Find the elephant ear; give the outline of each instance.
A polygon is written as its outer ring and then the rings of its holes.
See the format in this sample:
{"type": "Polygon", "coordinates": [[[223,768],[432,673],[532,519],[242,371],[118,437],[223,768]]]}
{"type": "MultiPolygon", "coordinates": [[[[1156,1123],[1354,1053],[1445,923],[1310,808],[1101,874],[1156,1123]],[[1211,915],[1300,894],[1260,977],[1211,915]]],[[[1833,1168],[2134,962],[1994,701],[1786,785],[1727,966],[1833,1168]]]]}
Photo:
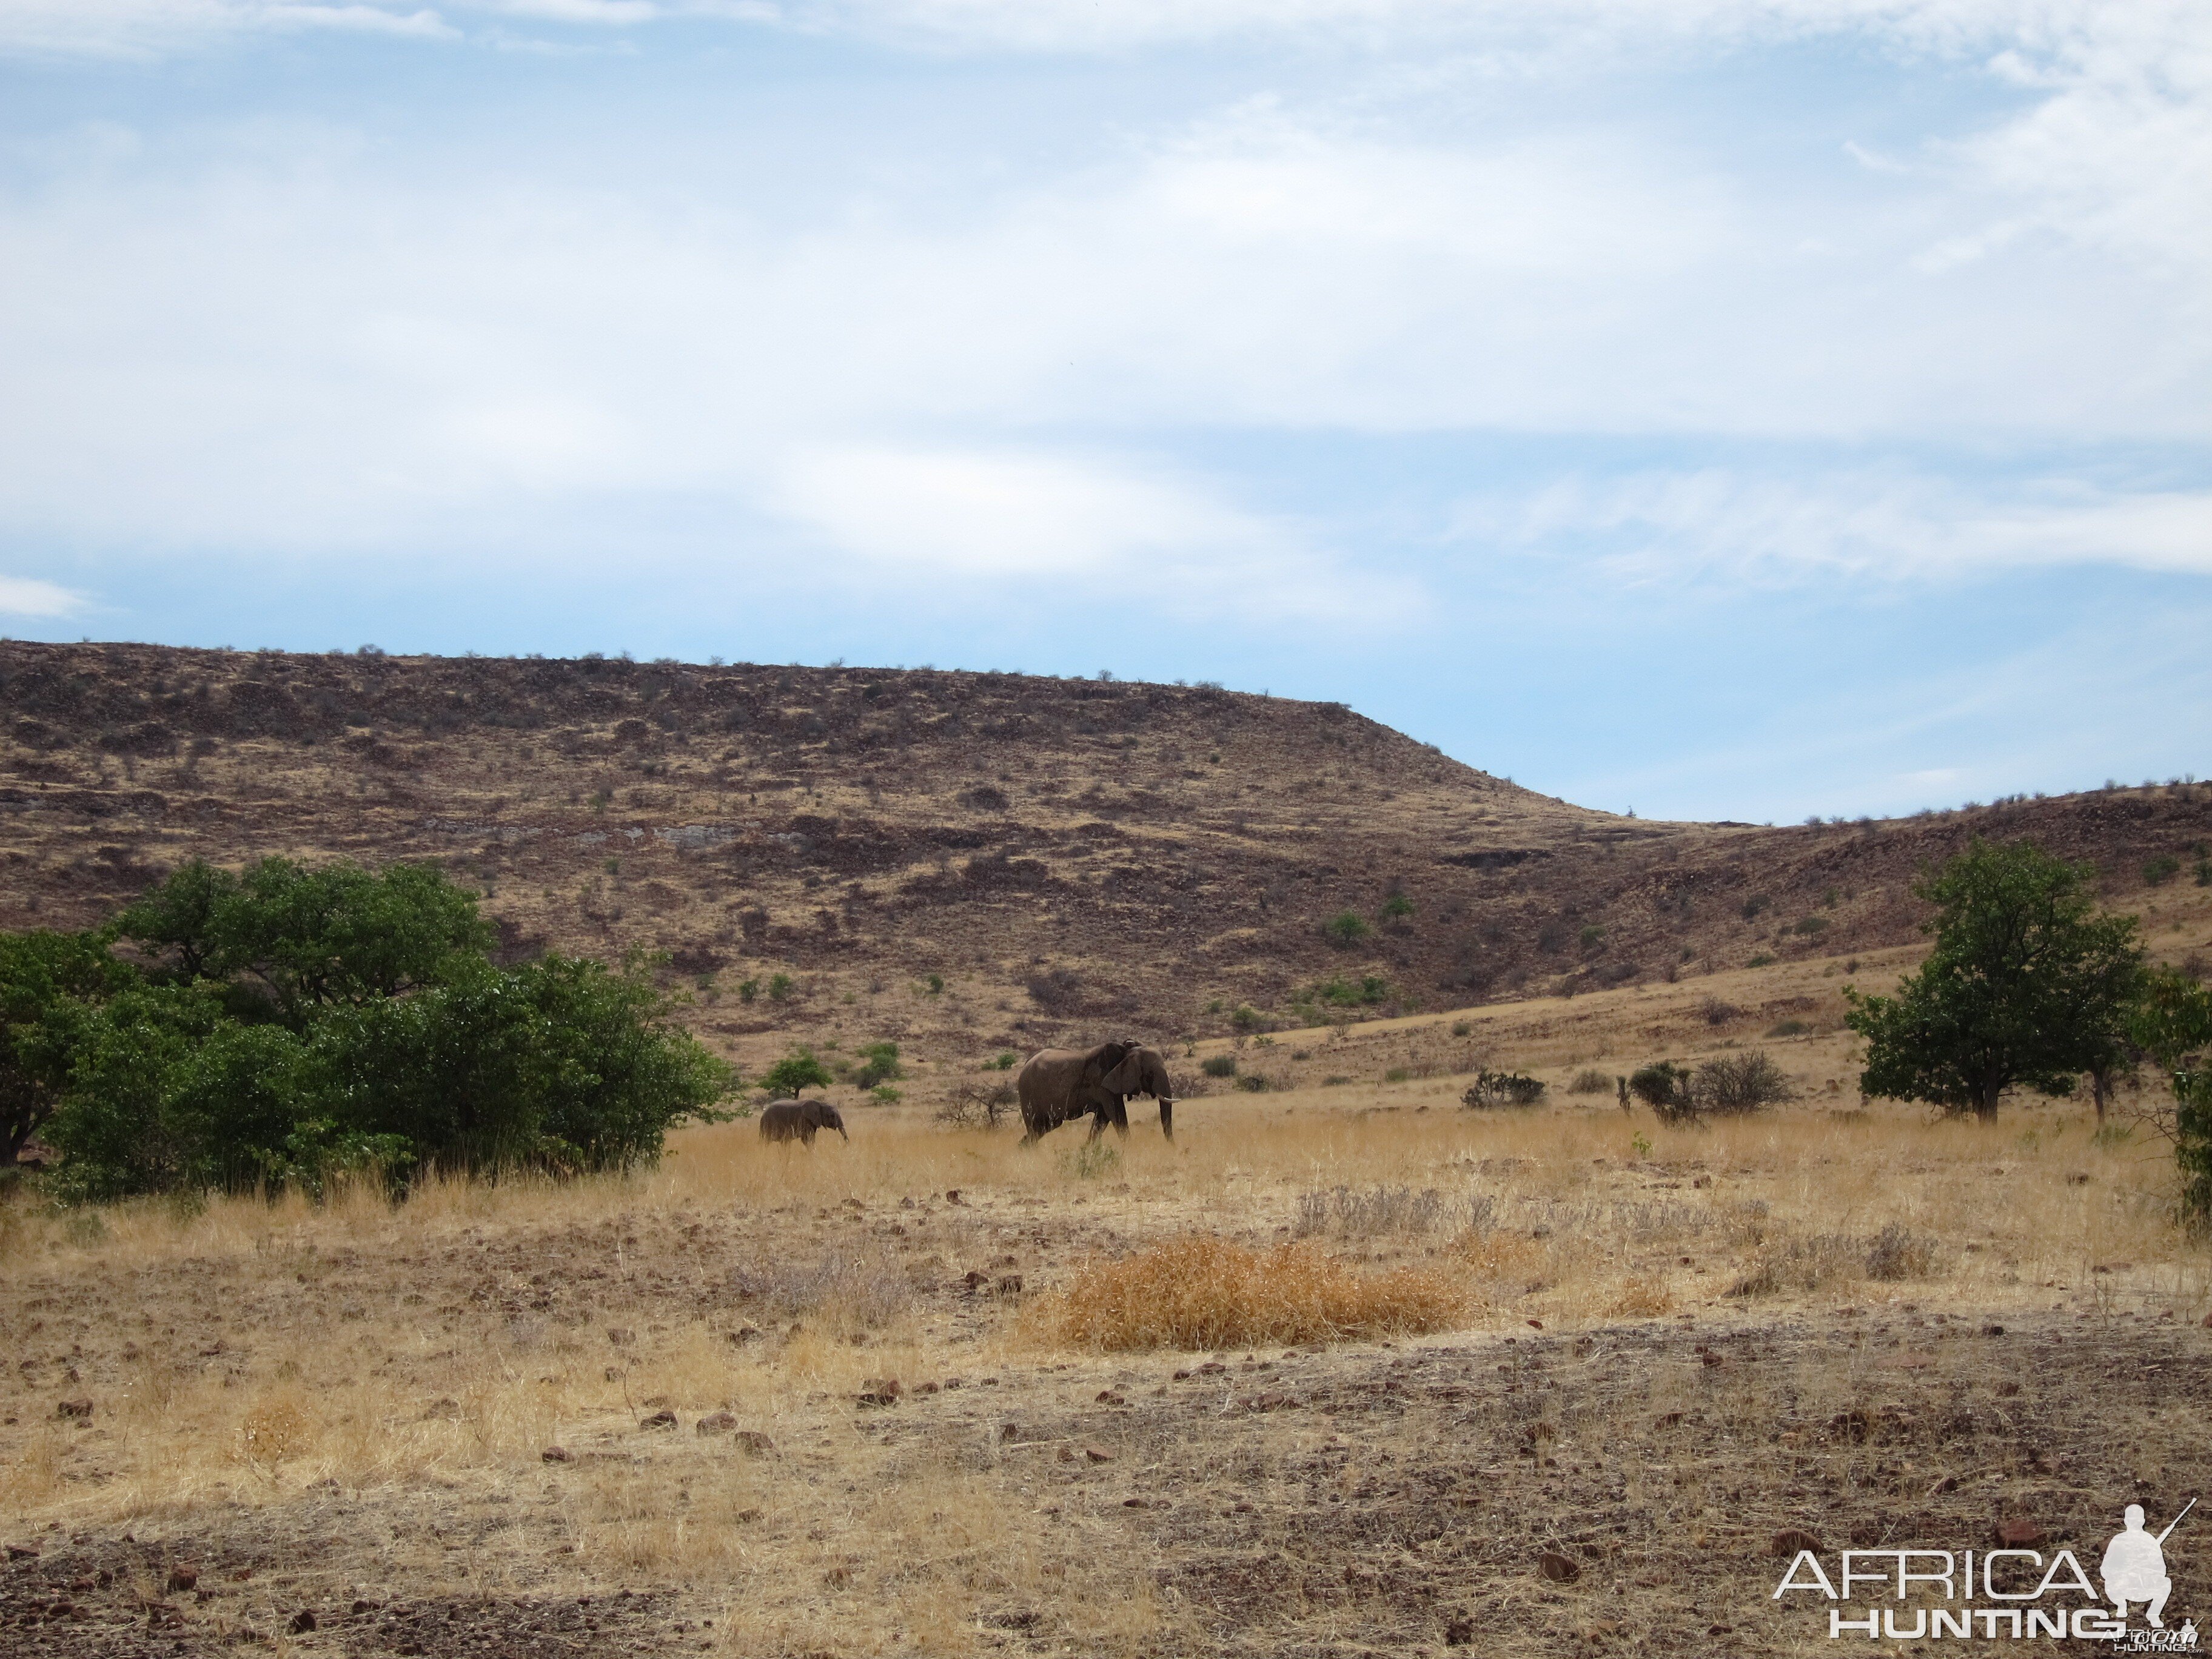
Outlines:
{"type": "Polygon", "coordinates": [[[1085,1081],[1102,1082],[1109,1075],[1117,1072],[1133,1049],[1133,1045],[1120,1042],[1109,1042],[1091,1051],[1084,1068],[1085,1081]]]}
{"type": "Polygon", "coordinates": [[[1129,1048],[1125,1056],[1102,1080],[1102,1086],[1111,1092],[1124,1096],[1139,1093],[1158,1094],[1164,1084],[1164,1067],[1157,1051],[1139,1047],[1129,1048]]]}

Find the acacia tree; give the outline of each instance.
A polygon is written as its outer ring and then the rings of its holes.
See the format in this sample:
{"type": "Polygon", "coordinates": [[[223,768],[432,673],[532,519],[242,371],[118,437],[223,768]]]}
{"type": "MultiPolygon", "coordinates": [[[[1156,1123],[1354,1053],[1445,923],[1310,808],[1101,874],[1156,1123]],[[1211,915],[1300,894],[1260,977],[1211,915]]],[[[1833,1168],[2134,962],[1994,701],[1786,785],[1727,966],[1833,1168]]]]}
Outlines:
{"type": "Polygon", "coordinates": [[[2212,1225],[2212,989],[2172,969],[2160,969],[2151,973],[2128,1026],[2130,1043],[2152,1059],[2166,1073],[2176,1103],[2172,1129],[2181,1179],[2180,1208],[2186,1224],[2200,1231],[2212,1225]]]}
{"type": "Polygon", "coordinates": [[[2051,1096],[2069,1094],[2081,1074],[2110,1071],[2123,1053],[2127,1019],[2144,980],[2135,917],[2094,914],[2093,866],[2067,863],[2027,842],[1996,846],[1977,840],[1913,890],[1937,909],[1923,930],[1935,935],[1935,947],[1919,971],[1901,979],[1894,996],[1868,996],[1849,988],[1847,1025],[1866,1039],[1869,1051],[1860,1085],[1867,1095],[1930,1102],[1947,1110],[1993,1119],[2004,1091],[2022,1085],[2051,1096]]]}

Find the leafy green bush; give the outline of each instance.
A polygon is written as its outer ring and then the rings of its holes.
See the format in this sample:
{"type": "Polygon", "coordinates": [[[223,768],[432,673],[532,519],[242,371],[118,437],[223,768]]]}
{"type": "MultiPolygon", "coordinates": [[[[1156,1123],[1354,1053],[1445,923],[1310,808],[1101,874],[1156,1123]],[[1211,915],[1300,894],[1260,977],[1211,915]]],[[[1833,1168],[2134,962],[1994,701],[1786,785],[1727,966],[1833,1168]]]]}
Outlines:
{"type": "Polygon", "coordinates": [[[781,1002],[789,999],[794,989],[794,981],[790,975],[779,972],[770,976],[766,987],[767,994],[772,1001],[781,1002]]]}
{"type": "Polygon", "coordinates": [[[895,1105],[903,1099],[902,1091],[887,1084],[873,1087],[870,1091],[871,1097],[878,1104],[886,1106],[895,1105]]]}
{"type": "Polygon", "coordinates": [[[863,1046],[860,1050],[863,1062],[848,1079],[859,1088],[867,1090],[903,1077],[898,1047],[895,1042],[882,1042],[863,1046]]]}
{"type": "Polygon", "coordinates": [[[1380,975],[1364,975],[1355,985],[1339,975],[1315,985],[1306,994],[1305,1000],[1332,1006],[1352,1006],[1377,1005],[1388,1000],[1389,991],[1388,981],[1380,975]]]}
{"type": "Polygon", "coordinates": [[[1763,951],[1754,953],[1747,963],[1747,967],[1753,969],[1770,965],[1775,962],[1776,958],[1771,953],[1763,951]]]}
{"type": "Polygon", "coordinates": [[[741,1003],[750,1004],[756,1000],[762,988],[760,981],[756,977],[750,977],[741,981],[737,988],[741,1003]]]}
{"type": "Polygon", "coordinates": [[[1671,1061],[1662,1060],[1638,1068],[1629,1076],[1628,1085],[1632,1094],[1651,1108],[1662,1122],[1671,1123],[1694,1117],[1695,1112],[1690,1092],[1691,1071],[1671,1061]]]}
{"type": "Polygon", "coordinates": [[[1346,910],[1329,920],[1323,927],[1324,934],[1331,942],[1340,947],[1347,947],[1369,937],[1372,930],[1369,923],[1355,912],[1346,910]]]}
{"type": "Polygon", "coordinates": [[[1578,942],[1581,948],[1586,951],[1595,948],[1602,943],[1605,933],[1604,927],[1591,923],[1581,928],[1578,936],[1578,942]]]}
{"type": "MultiPolygon", "coordinates": [[[[79,982],[9,1035],[52,1103],[43,1133],[62,1156],[55,1187],[66,1198],[103,1200],[142,1193],[298,1185],[315,1193],[339,1170],[377,1168],[394,1180],[422,1164],[480,1171],[525,1165],[564,1170],[623,1167],[658,1156],[667,1128],[688,1117],[713,1118],[735,1081],[728,1067],[667,1021],[668,1006],[640,957],[622,970],[556,956],[507,970],[491,965],[473,900],[434,870],[398,866],[378,875],[344,865],[312,870],[270,858],[238,875],[189,864],[126,911],[118,924],[154,961],[143,972],[106,956],[75,957],[79,982]]],[[[56,947],[21,935],[0,944],[0,982],[25,1006],[23,962],[56,947]]]]}
{"type": "Polygon", "coordinates": [[[1232,1077],[1237,1074],[1238,1063],[1235,1056],[1227,1054],[1207,1057],[1201,1064],[1200,1070],[1206,1076],[1218,1079],[1232,1077]]]}
{"type": "Polygon", "coordinates": [[[1827,917],[1817,915],[1808,915],[1792,925],[1791,932],[1802,936],[1815,937],[1826,932],[1831,924],[1827,917]]]}
{"type": "Polygon", "coordinates": [[[1012,1052],[1001,1052],[988,1063],[987,1069],[1011,1070],[1017,1065],[1018,1057],[1012,1052]]]}
{"type": "Polygon", "coordinates": [[[2181,866],[2180,860],[2177,856],[2163,853],[2150,859],[2142,866],[2142,875],[2144,884],[2151,886],[2163,885],[2178,873],[2181,866]]]}
{"type": "Polygon", "coordinates": [[[1394,894],[1385,900],[1380,909],[1380,915],[1387,921],[1397,921],[1413,916],[1415,908],[1411,901],[1402,894],[1394,894]]]}
{"type": "Polygon", "coordinates": [[[1230,1016],[1231,1028],[1241,1033],[1250,1033],[1262,1030],[1267,1024],[1266,1016],[1248,1005],[1239,1005],[1230,1016]]]}

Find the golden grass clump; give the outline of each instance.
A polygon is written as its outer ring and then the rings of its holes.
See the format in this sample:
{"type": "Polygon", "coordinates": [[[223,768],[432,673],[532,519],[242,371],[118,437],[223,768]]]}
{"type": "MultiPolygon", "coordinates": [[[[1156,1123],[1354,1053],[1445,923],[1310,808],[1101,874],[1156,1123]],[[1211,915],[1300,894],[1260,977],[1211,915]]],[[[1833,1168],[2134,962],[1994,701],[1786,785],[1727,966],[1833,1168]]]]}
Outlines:
{"type": "Polygon", "coordinates": [[[1291,1243],[1259,1251],[1210,1236],[1176,1238],[1120,1260],[1097,1259],[1083,1266],[1065,1291],[1041,1301],[1033,1316],[1046,1334],[1061,1341],[1108,1350],[1136,1350],[1166,1346],[1193,1350],[1422,1334],[1448,1328],[1463,1317],[1468,1301],[1462,1287],[1432,1267],[1408,1267],[1377,1273],[1358,1273],[1309,1244],[1291,1243]]]}

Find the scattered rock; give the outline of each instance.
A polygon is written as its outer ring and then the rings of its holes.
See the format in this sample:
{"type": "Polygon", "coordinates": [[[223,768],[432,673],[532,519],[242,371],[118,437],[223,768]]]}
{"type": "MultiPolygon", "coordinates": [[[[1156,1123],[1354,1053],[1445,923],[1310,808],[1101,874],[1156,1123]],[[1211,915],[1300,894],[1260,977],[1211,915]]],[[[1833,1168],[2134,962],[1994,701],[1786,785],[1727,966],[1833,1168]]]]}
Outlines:
{"type": "Polygon", "coordinates": [[[1106,1449],[1094,1446],[1086,1446],[1084,1452],[1085,1459],[1092,1463],[1104,1463],[1115,1461],[1115,1455],[1106,1449]]]}
{"type": "Polygon", "coordinates": [[[1003,1630],[1027,1632],[1033,1629],[1040,1623],[1042,1615],[1033,1609],[986,1614],[980,1621],[987,1627],[1003,1630]]]}
{"type": "Polygon", "coordinates": [[[733,1431],[737,1426],[737,1419],[733,1414],[726,1411],[719,1411],[702,1417],[696,1425],[696,1432],[702,1437],[733,1431]]]}
{"type": "Polygon", "coordinates": [[[755,1457],[764,1456],[774,1449],[774,1441],[766,1432],[742,1429],[734,1435],[734,1443],[749,1455],[755,1457]]]}
{"type": "Polygon", "coordinates": [[[925,1382],[917,1385],[915,1391],[917,1395],[934,1395],[939,1391],[939,1385],[934,1382],[925,1382]]]}
{"type": "Polygon", "coordinates": [[[1852,1408],[1835,1414],[1830,1419],[1826,1425],[1829,1433],[1838,1437],[1863,1442],[1870,1431],[1871,1419],[1867,1412],[1859,1408],[1852,1408]]]}
{"type": "Polygon", "coordinates": [[[1531,1328],[1540,1330],[1545,1328],[1541,1320],[1531,1317],[1527,1319],[1525,1322],[1531,1328]]]}
{"type": "Polygon", "coordinates": [[[610,1328],[605,1334],[611,1344],[618,1347],[631,1346],[635,1340],[635,1331],[628,1328],[610,1328]]]}
{"type": "Polygon", "coordinates": [[[1570,1583],[1578,1579],[1583,1571],[1581,1565],[1569,1556],[1555,1551],[1546,1551],[1540,1555],[1538,1565],[1544,1577],[1555,1583],[1570,1583]]]}
{"type": "Polygon", "coordinates": [[[740,1346],[750,1344],[763,1340],[763,1334],[757,1325],[749,1322],[727,1334],[730,1343],[740,1346]]]}
{"type": "Polygon", "coordinates": [[[546,1447],[540,1454],[542,1461],[547,1463],[566,1463],[572,1461],[572,1455],[568,1450],[561,1445],[556,1444],[546,1447]]]}
{"type": "Polygon", "coordinates": [[[166,1590],[169,1593],[191,1592],[197,1586],[199,1570],[195,1563],[178,1562],[171,1565],[166,1577],[166,1590]]]}
{"type": "Polygon", "coordinates": [[[864,1379],[858,1402],[862,1406],[880,1407],[896,1405],[902,1392],[900,1382],[895,1377],[864,1379]]]}
{"type": "Polygon", "coordinates": [[[989,1275],[979,1270],[971,1270],[963,1276],[963,1283],[969,1291],[975,1291],[988,1283],[989,1275]]]}
{"type": "Polygon", "coordinates": [[[457,1401],[449,1397],[440,1399],[426,1407],[422,1414],[423,1420],[457,1420],[462,1414],[461,1407],[457,1401]]]}
{"type": "Polygon", "coordinates": [[[750,1507],[738,1510],[737,1516],[737,1520],[742,1523],[749,1523],[759,1519],[763,1512],[758,1507],[750,1507]]]}
{"type": "Polygon", "coordinates": [[[1020,1273],[1007,1273],[1000,1275],[994,1287],[994,1294],[1002,1297],[1011,1297],[1021,1294],[1024,1289],[1024,1279],[1020,1273]]]}
{"type": "Polygon", "coordinates": [[[1470,1619],[1461,1618],[1449,1620],[1445,1626],[1443,1639],[1447,1646],[1469,1646],[1474,1642],[1475,1623],[1470,1619]]]}
{"type": "Polygon", "coordinates": [[[316,1615],[312,1609],[302,1608],[295,1613],[289,1622],[288,1628],[292,1634],[299,1634],[314,1632],[318,1627],[319,1622],[316,1615]]]}
{"type": "Polygon", "coordinates": [[[1726,1363],[1724,1355],[1715,1350],[1707,1347],[1700,1352],[1701,1363],[1707,1367],[1719,1367],[1726,1363]]]}
{"type": "Polygon", "coordinates": [[[77,1398],[57,1402],[57,1417],[64,1419],[88,1419],[94,1413],[93,1401],[88,1398],[77,1398]]]}
{"type": "Polygon", "coordinates": [[[40,1552],[38,1546],[10,1543],[4,1547],[6,1558],[10,1560],[30,1559],[37,1559],[40,1552]]]}
{"type": "Polygon", "coordinates": [[[1769,1553],[1773,1556],[1793,1558],[1802,1551],[1819,1552],[1821,1547],[1817,1536],[1802,1528],[1788,1528],[1777,1532],[1769,1544],[1769,1553]]]}
{"type": "Polygon", "coordinates": [[[2008,1380],[1996,1383],[1994,1391],[1999,1397],[2010,1397],[2018,1395],[2021,1391],[2021,1384],[2016,1381],[2008,1380]]]}
{"type": "Polygon", "coordinates": [[[1195,1368],[1197,1375],[1205,1376],[1220,1374],[1226,1370],[1226,1366],[1220,1361],[1210,1360],[1201,1364],[1195,1368]]]}
{"type": "Polygon", "coordinates": [[[2022,1516],[1998,1521],[1995,1528],[1995,1536],[2000,1547],[2010,1548],[2033,1548],[2044,1541],[2046,1534],[2038,1522],[2022,1516]]]}
{"type": "Polygon", "coordinates": [[[1099,1392],[1096,1397],[1095,1403],[1117,1407],[1125,1407],[1127,1403],[1127,1398],[1115,1389],[1110,1388],[1099,1392]]]}
{"type": "Polygon", "coordinates": [[[1193,1375],[1192,1371],[1187,1369],[1178,1369],[1173,1374],[1173,1380],[1179,1382],[1189,1379],[1193,1375]]]}
{"type": "Polygon", "coordinates": [[[1991,1322],[1984,1324],[1979,1334],[1986,1337],[2002,1337],[2006,1333],[2006,1328],[2001,1323],[1991,1322]]]}
{"type": "Polygon", "coordinates": [[[660,1409],[641,1419],[640,1428],[653,1430],[672,1430],[678,1426],[678,1417],[672,1410],[660,1409]]]}
{"type": "Polygon", "coordinates": [[[1946,1475],[1931,1483],[1927,1492],[1927,1496],[1933,1497],[1947,1494],[1957,1491],[1960,1482],[1956,1475],[1946,1475]]]}

